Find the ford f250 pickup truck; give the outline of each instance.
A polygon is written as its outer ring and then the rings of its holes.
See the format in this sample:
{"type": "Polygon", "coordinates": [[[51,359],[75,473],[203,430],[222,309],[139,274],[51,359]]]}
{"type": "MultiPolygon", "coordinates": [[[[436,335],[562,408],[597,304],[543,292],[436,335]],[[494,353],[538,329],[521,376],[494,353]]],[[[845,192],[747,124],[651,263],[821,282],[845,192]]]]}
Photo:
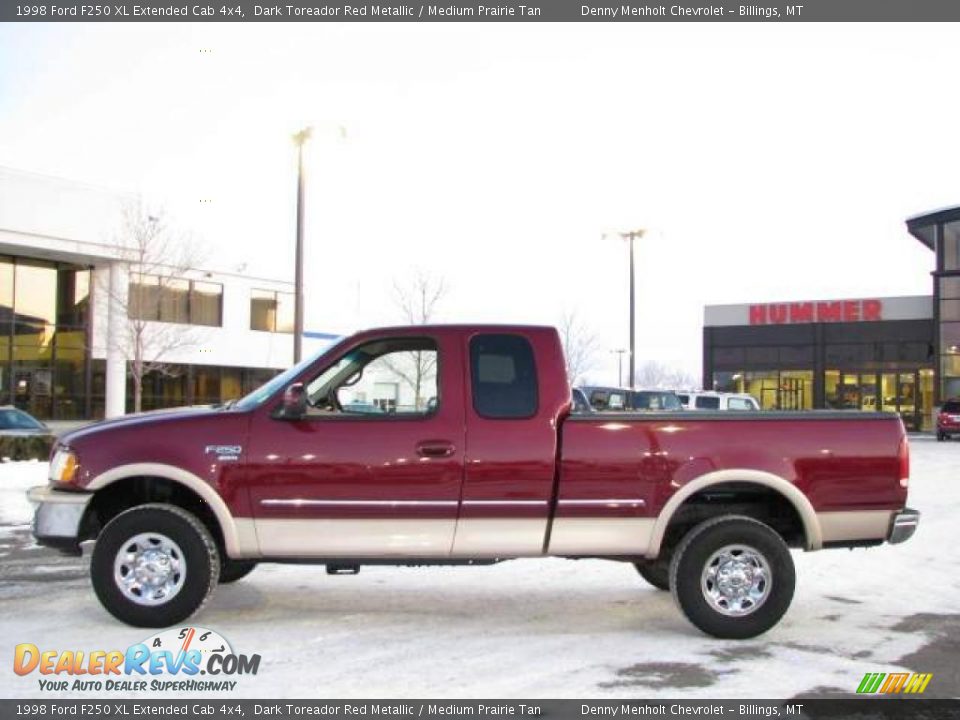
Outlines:
{"type": "Polygon", "coordinates": [[[224,405],[136,415],[93,424],[63,436],[51,452],[50,484],[29,491],[37,506],[33,530],[39,543],[79,555],[81,542],[94,539],[90,568],[94,590],[107,611],[131,625],[157,627],[176,624],[200,609],[218,584],[239,580],[262,561],[324,564],[330,573],[355,573],[362,564],[479,564],[533,557],[601,558],[635,564],[641,575],[658,588],[671,591],[684,615],[705,633],[724,638],[754,637],[775,625],[791,603],[796,578],[790,548],[813,550],[904,542],[914,533],[920,514],[906,507],[909,470],[908,444],[901,420],[894,414],[821,412],[710,413],[666,412],[573,414],[559,335],[552,327],[466,326],[391,327],[363,332],[286,371],[239,401],[224,405]]]}

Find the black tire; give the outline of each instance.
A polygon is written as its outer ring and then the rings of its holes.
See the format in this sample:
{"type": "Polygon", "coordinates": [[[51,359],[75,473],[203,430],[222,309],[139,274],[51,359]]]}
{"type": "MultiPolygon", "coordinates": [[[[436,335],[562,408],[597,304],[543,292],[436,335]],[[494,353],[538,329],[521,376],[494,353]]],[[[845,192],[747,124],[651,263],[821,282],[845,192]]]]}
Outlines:
{"type": "Polygon", "coordinates": [[[670,587],[669,583],[670,571],[670,560],[667,558],[649,562],[642,562],[634,563],[637,572],[652,586],[660,590],[669,591],[670,587]]]}
{"type": "Polygon", "coordinates": [[[724,639],[744,639],[758,636],[776,625],[789,608],[795,590],[795,568],[789,549],[781,537],[767,525],[745,516],[726,515],[703,522],[689,531],[675,552],[671,563],[670,584],[675,601],[690,622],[707,634],[724,639]],[[707,598],[707,592],[702,586],[706,566],[717,552],[729,546],[743,546],[767,565],[766,583],[760,582],[760,587],[765,588],[762,598],[753,609],[746,608],[742,615],[729,615],[714,607],[707,598]]]}
{"type": "MultiPolygon", "coordinates": [[[[96,541],[91,558],[91,577],[94,590],[105,609],[119,620],[137,627],[167,627],[181,622],[197,612],[207,600],[216,586],[221,566],[217,547],[207,528],[192,514],[176,506],[158,503],[138,506],[117,515],[106,525],[96,541]],[[181,578],[179,588],[168,600],[149,605],[139,603],[128,597],[115,579],[115,566],[121,550],[138,536],[158,534],[175,543],[179,552],[169,553],[183,570],[182,577],[174,572],[171,577],[181,578]]],[[[149,540],[143,543],[148,550],[151,546],[149,540]]]]}
{"type": "Polygon", "coordinates": [[[219,584],[229,584],[240,580],[252,572],[258,566],[256,561],[232,560],[221,555],[221,567],[219,577],[219,584]]]}
{"type": "Polygon", "coordinates": [[[939,432],[937,434],[937,442],[941,442],[947,439],[947,437],[945,433],[939,432]]]}

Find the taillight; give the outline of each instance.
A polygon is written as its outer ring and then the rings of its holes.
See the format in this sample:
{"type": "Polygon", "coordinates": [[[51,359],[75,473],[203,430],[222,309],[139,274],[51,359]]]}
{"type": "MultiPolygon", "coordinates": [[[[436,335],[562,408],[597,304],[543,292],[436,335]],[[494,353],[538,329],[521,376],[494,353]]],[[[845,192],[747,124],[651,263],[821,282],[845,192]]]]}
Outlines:
{"type": "Polygon", "coordinates": [[[939,420],[945,422],[949,420],[949,414],[945,412],[940,412],[938,416],[939,420]]]}
{"type": "Polygon", "coordinates": [[[908,488],[909,484],[910,468],[910,455],[908,438],[905,436],[901,438],[898,451],[899,483],[902,488],[908,488]]]}

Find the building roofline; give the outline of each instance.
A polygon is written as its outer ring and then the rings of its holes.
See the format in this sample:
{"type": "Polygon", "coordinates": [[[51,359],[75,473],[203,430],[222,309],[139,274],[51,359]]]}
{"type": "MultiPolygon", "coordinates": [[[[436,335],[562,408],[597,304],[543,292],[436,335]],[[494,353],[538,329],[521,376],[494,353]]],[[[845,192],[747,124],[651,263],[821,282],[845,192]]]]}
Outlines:
{"type": "Polygon", "coordinates": [[[920,232],[920,229],[938,224],[960,220],[960,206],[947,207],[910,217],[905,222],[909,233],[931,250],[935,250],[932,239],[924,237],[920,232]]]}

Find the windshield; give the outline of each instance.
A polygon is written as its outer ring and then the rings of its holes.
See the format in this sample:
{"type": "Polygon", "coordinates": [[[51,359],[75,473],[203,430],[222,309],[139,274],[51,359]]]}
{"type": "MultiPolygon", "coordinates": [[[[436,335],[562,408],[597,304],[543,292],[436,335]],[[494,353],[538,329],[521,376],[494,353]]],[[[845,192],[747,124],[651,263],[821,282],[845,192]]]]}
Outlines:
{"type": "Polygon", "coordinates": [[[327,352],[329,348],[318,352],[286,370],[235,403],[232,407],[242,410],[250,410],[260,405],[295,379],[305,368],[313,363],[327,352]]]}
{"type": "Polygon", "coordinates": [[[2,408],[0,411],[0,430],[41,430],[45,427],[29,415],[17,409],[11,408],[2,408]]]}

